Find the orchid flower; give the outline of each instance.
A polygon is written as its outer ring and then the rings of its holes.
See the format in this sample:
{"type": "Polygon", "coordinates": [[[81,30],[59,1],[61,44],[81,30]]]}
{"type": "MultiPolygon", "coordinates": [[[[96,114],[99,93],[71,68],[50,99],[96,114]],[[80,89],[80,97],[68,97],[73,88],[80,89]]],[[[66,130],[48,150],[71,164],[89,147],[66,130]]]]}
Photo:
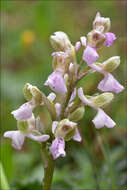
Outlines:
{"type": "Polygon", "coordinates": [[[95,105],[91,102],[93,101],[88,100],[85,96],[83,92],[83,90],[84,89],[80,88],[78,90],[78,95],[80,99],[84,104],[85,105],[87,105],[91,107],[96,110],[97,110],[97,114],[93,120],[92,121],[94,124],[96,128],[101,128],[105,126],[108,128],[111,128],[115,126],[115,122],[101,109],[97,107],[95,107],[95,105]]]}
{"type": "Polygon", "coordinates": [[[17,130],[15,131],[8,131],[4,133],[4,137],[9,138],[13,139],[12,140],[12,146],[16,149],[20,150],[21,149],[25,139],[25,137],[27,137],[35,141],[39,142],[43,142],[47,141],[50,137],[50,136],[45,134],[41,135],[42,134],[36,135],[34,134],[35,126],[35,120],[33,114],[31,118],[26,121],[28,122],[22,121],[20,122],[23,124],[23,128],[25,124],[27,129],[26,131],[17,130]]]}
{"type": "Polygon", "coordinates": [[[64,80],[63,76],[63,72],[60,70],[55,70],[48,78],[48,79],[45,83],[45,85],[50,87],[51,89],[57,93],[62,94],[66,93],[67,91],[67,90],[64,80]]]}

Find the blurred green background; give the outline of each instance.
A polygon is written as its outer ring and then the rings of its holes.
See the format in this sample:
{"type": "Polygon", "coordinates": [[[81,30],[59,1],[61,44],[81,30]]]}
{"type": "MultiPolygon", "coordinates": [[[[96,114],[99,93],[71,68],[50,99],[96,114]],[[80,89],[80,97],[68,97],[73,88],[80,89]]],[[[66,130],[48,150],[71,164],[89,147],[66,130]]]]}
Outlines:
{"type": "MultiPolygon", "coordinates": [[[[16,130],[16,121],[10,113],[13,110],[18,108],[21,104],[25,102],[22,91],[25,83],[28,82],[35,85],[47,94],[50,92],[49,88],[42,85],[52,71],[51,65],[52,61],[51,53],[54,51],[51,47],[48,37],[56,31],[63,31],[68,34],[73,44],[80,39],[80,36],[86,35],[92,28],[92,23],[97,11],[101,12],[102,16],[111,18],[112,23],[111,32],[116,33],[117,39],[112,47],[104,49],[100,51],[100,61],[103,61],[112,56],[119,55],[121,58],[121,64],[117,70],[113,74],[119,81],[122,85],[126,86],[127,63],[126,59],[127,47],[127,34],[126,30],[127,14],[126,16],[127,5],[126,1],[118,0],[106,1],[97,1],[93,0],[89,1],[48,1],[25,0],[21,1],[1,1],[1,92],[1,160],[2,166],[11,190],[41,190],[43,172],[40,148],[39,144],[27,139],[23,147],[22,151],[15,151],[11,146],[11,140],[3,138],[4,131],[11,130],[16,130]]],[[[104,128],[100,130],[95,129],[91,121],[95,114],[92,109],[86,108],[85,116],[80,124],[81,128],[81,132],[83,139],[82,143],[78,143],[71,141],[67,144],[66,148],[67,156],[56,161],[56,168],[53,180],[53,190],[123,190],[127,189],[127,126],[127,120],[126,89],[123,92],[115,96],[114,100],[105,110],[113,119],[117,124],[116,128],[110,129],[104,128]]],[[[94,73],[81,81],[79,85],[83,85],[87,94],[91,94],[97,92],[96,88],[97,84],[101,78],[101,75],[94,73]]],[[[10,190],[6,188],[0,190],[10,190]]]]}

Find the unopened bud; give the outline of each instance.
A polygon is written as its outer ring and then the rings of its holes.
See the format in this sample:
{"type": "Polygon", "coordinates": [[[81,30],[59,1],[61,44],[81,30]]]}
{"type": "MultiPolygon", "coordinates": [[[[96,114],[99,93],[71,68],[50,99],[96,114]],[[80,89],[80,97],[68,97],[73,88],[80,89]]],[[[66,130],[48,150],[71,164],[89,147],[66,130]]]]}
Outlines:
{"type": "Polygon", "coordinates": [[[114,96],[112,93],[108,92],[104,93],[102,93],[102,94],[97,96],[92,99],[94,100],[92,100],[95,107],[102,107],[106,105],[107,104],[108,104],[113,100],[114,96]]]}
{"type": "Polygon", "coordinates": [[[99,30],[101,29],[101,31],[103,26],[103,33],[105,33],[109,31],[110,29],[111,24],[110,19],[111,18],[107,18],[101,17],[100,13],[98,12],[96,15],[95,19],[93,23],[93,28],[99,30]]]}
{"type": "Polygon", "coordinates": [[[63,70],[63,72],[65,72],[69,69],[68,68],[70,61],[70,57],[68,53],[69,52],[63,52],[59,51],[61,52],[55,52],[54,56],[53,57],[53,63],[52,61],[53,68],[54,70],[59,69],[63,70]]]}
{"type": "Polygon", "coordinates": [[[69,77],[67,73],[64,75],[64,79],[66,86],[68,85],[68,81],[69,77]]]}
{"type": "Polygon", "coordinates": [[[72,63],[71,62],[69,66],[69,70],[72,74],[74,71],[74,64],[72,63]]]}
{"type": "Polygon", "coordinates": [[[27,101],[31,101],[32,99],[32,95],[30,90],[30,86],[32,86],[28,83],[26,83],[23,90],[24,96],[27,101]]]}
{"type": "Polygon", "coordinates": [[[74,112],[69,115],[69,119],[74,122],[76,122],[80,121],[83,117],[85,111],[84,106],[77,108],[74,112]]]}
{"type": "Polygon", "coordinates": [[[32,101],[33,99],[33,102],[37,105],[39,105],[42,101],[42,94],[40,90],[35,86],[30,85],[32,84],[27,83],[24,88],[23,90],[24,94],[24,96],[28,101],[32,101]]]}
{"type": "Polygon", "coordinates": [[[120,57],[119,56],[115,56],[113,57],[112,57],[107,60],[102,64],[103,68],[103,70],[107,72],[111,72],[117,68],[119,66],[120,62],[120,57]]]}
{"type": "Polygon", "coordinates": [[[68,37],[64,32],[60,31],[56,32],[55,31],[54,35],[51,35],[50,37],[50,41],[53,48],[57,51],[64,51],[71,48],[71,43],[68,37]]]}
{"type": "Polygon", "coordinates": [[[55,137],[61,138],[65,138],[63,139],[67,141],[70,140],[75,134],[75,130],[77,126],[77,124],[68,120],[69,119],[64,119],[60,121],[55,130],[55,137]]]}

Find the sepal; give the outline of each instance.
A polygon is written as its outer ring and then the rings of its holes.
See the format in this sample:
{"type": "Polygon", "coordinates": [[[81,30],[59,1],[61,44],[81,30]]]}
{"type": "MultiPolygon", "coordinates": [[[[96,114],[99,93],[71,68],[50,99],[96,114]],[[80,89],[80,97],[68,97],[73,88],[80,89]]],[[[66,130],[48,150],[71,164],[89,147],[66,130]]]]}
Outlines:
{"type": "Polygon", "coordinates": [[[94,96],[92,101],[94,106],[97,107],[102,107],[108,104],[113,100],[114,96],[112,93],[108,92],[107,93],[103,93],[95,97],[94,96]]]}
{"type": "Polygon", "coordinates": [[[118,56],[114,56],[110,58],[104,62],[103,61],[102,67],[103,65],[103,70],[107,72],[112,72],[113,71],[119,66],[120,62],[120,57],[118,56]]]}
{"type": "Polygon", "coordinates": [[[69,120],[74,121],[72,122],[77,122],[81,120],[83,117],[85,110],[84,106],[77,108],[74,112],[69,115],[69,120]]]}
{"type": "Polygon", "coordinates": [[[41,91],[35,86],[30,85],[32,84],[27,83],[26,84],[23,90],[24,94],[24,98],[25,97],[27,101],[33,101],[34,104],[37,105],[41,104],[42,100],[42,96],[41,91]]]}

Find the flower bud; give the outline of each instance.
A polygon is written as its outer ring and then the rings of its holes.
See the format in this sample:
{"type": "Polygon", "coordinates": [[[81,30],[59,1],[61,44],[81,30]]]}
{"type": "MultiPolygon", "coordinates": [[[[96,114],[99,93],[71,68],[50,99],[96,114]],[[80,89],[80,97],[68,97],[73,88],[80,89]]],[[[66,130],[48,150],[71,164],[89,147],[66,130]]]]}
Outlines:
{"type": "Polygon", "coordinates": [[[50,37],[50,41],[53,48],[57,51],[66,51],[66,50],[71,48],[71,43],[68,37],[64,32],[60,31],[56,32],[55,31],[54,35],[51,35],[50,37]]]}
{"type": "Polygon", "coordinates": [[[83,117],[85,111],[84,106],[77,108],[74,112],[69,115],[69,119],[74,122],[76,122],[80,121],[83,117]]]}
{"type": "Polygon", "coordinates": [[[119,56],[115,56],[110,58],[109,59],[104,62],[103,61],[102,67],[103,65],[103,70],[107,72],[111,72],[117,68],[119,66],[120,62],[120,57],[119,56]]]}
{"type": "Polygon", "coordinates": [[[53,60],[52,65],[54,70],[59,69],[61,69],[63,72],[64,73],[68,71],[69,64],[71,60],[69,53],[65,52],[60,52],[62,51],[58,52],[55,52],[54,57],[53,55],[53,60]]]}
{"type": "Polygon", "coordinates": [[[70,63],[69,68],[69,72],[73,73],[74,71],[74,64],[72,63],[70,63]]]}
{"type": "Polygon", "coordinates": [[[67,141],[70,140],[75,134],[75,130],[77,126],[77,124],[73,122],[69,121],[69,119],[64,119],[60,121],[57,126],[55,130],[55,137],[60,138],[65,138],[63,139],[67,141]]]}
{"type": "Polygon", "coordinates": [[[23,90],[24,94],[24,97],[28,100],[26,101],[31,101],[34,100],[32,101],[36,104],[34,105],[39,105],[42,101],[42,94],[40,90],[35,86],[30,85],[32,84],[27,83],[24,88],[23,90]]]}
{"type": "Polygon", "coordinates": [[[95,97],[94,97],[92,101],[95,107],[102,107],[106,105],[107,104],[108,104],[113,100],[114,96],[112,93],[108,92],[104,93],[102,93],[102,94],[95,97]]]}
{"type": "Polygon", "coordinates": [[[30,86],[32,86],[28,83],[26,83],[23,90],[24,96],[27,101],[31,101],[32,99],[32,95],[30,90],[30,86]]]}
{"type": "Polygon", "coordinates": [[[95,19],[93,23],[93,28],[99,30],[101,27],[101,31],[103,26],[103,31],[101,32],[105,33],[109,31],[110,29],[111,24],[110,19],[111,18],[107,18],[101,17],[100,13],[98,12],[96,15],[95,19]]]}

